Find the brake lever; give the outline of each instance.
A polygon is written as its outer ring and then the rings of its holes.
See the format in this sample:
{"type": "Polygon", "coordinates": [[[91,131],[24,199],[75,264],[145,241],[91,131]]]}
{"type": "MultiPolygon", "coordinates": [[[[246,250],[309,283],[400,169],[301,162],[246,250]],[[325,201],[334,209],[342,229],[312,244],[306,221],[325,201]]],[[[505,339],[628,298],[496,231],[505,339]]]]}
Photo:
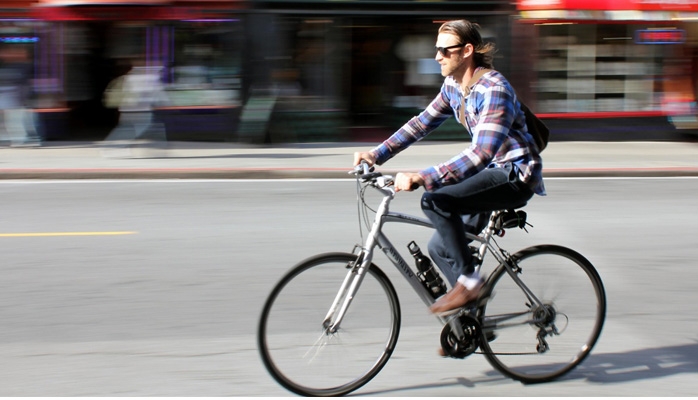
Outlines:
{"type": "Polygon", "coordinates": [[[355,166],[353,170],[347,173],[351,174],[364,176],[374,171],[376,167],[372,166],[369,166],[367,162],[363,161],[362,162],[355,166]]]}
{"type": "Polygon", "coordinates": [[[378,172],[371,172],[369,173],[363,174],[359,177],[365,182],[379,177],[382,176],[382,173],[378,172]]]}
{"type": "MultiPolygon", "coordinates": [[[[385,187],[390,187],[395,185],[395,180],[394,176],[388,175],[383,175],[379,172],[375,172],[367,175],[362,175],[361,177],[364,181],[369,180],[375,178],[379,178],[376,180],[380,181],[380,186],[385,187]]],[[[410,186],[410,191],[414,191],[420,187],[420,185],[416,183],[412,183],[411,188],[410,186]]]]}

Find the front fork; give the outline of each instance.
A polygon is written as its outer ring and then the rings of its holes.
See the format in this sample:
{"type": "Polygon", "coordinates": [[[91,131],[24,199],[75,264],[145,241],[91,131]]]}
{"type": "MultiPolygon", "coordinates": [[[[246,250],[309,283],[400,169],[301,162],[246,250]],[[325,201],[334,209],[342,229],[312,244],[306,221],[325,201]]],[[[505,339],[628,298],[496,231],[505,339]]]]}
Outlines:
{"type": "Polygon", "coordinates": [[[368,235],[365,245],[359,253],[355,261],[346,266],[349,270],[323,322],[323,327],[328,334],[333,334],[337,332],[342,321],[359,287],[370,267],[372,260],[373,252],[376,246],[376,238],[381,229],[382,219],[388,212],[389,204],[395,194],[390,190],[382,188],[376,188],[385,195],[378,209],[371,230],[368,235]]]}
{"type": "Polygon", "coordinates": [[[323,321],[323,327],[328,334],[333,334],[337,332],[342,321],[354,297],[370,266],[372,257],[364,249],[358,254],[357,259],[347,264],[348,271],[330,308],[323,321]]]}

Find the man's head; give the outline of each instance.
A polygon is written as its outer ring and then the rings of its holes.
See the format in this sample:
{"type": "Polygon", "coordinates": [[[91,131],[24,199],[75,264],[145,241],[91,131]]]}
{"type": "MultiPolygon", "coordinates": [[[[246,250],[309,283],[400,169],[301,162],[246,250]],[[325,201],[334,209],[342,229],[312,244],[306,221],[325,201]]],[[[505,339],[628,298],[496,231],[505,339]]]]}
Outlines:
{"type": "Polygon", "coordinates": [[[437,49],[436,59],[442,66],[442,75],[447,76],[452,75],[462,68],[466,68],[471,61],[474,67],[480,67],[493,68],[492,62],[495,49],[493,43],[484,43],[478,30],[479,25],[466,20],[454,20],[443,23],[440,27],[436,45],[437,49]]]}

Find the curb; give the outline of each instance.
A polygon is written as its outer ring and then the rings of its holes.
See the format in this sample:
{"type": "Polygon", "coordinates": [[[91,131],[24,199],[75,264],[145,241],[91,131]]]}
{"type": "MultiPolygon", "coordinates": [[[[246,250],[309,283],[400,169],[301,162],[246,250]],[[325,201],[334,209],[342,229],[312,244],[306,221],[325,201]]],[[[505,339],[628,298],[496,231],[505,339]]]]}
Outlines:
{"type": "Polygon", "coordinates": [[[80,179],[298,179],[302,178],[313,179],[327,179],[350,178],[347,169],[316,169],[242,168],[151,168],[125,168],[88,169],[76,168],[74,169],[10,169],[0,170],[0,180],[27,179],[53,179],[57,180],[80,179]]]}
{"type": "Polygon", "coordinates": [[[584,169],[543,169],[544,178],[547,177],[667,177],[698,176],[698,167],[681,167],[629,168],[606,168],[584,169]]]}
{"type": "MultiPolygon", "coordinates": [[[[79,168],[69,169],[0,169],[0,180],[43,179],[53,179],[57,180],[80,179],[348,179],[352,177],[346,168],[230,168],[117,168],[91,169],[79,168]]],[[[667,177],[698,176],[698,167],[660,167],[658,168],[606,168],[584,169],[544,169],[544,177],[667,177]]],[[[382,170],[388,174],[396,174],[397,170],[382,170]]]]}

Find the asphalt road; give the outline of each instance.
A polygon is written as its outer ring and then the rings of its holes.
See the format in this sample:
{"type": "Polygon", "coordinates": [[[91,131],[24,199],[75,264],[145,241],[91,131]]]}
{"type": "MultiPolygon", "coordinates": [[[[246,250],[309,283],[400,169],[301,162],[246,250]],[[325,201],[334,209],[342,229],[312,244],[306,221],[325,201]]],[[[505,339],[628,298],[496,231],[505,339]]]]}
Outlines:
{"type": "MultiPolygon", "coordinates": [[[[258,358],[254,336],[261,306],[270,289],[283,272],[305,257],[325,251],[348,251],[360,240],[353,183],[349,181],[76,181],[0,182],[2,209],[0,283],[0,396],[290,396],[269,377],[258,358]]],[[[597,267],[605,283],[608,299],[607,322],[598,345],[588,360],[561,381],[543,385],[522,385],[496,373],[480,354],[464,360],[440,359],[436,354],[440,329],[421,303],[382,256],[374,260],[394,279],[403,310],[403,326],[396,352],[383,371],[355,395],[394,396],[694,396],[698,391],[698,322],[695,317],[698,307],[695,229],[698,217],[694,209],[698,188],[697,178],[617,179],[548,179],[548,196],[535,198],[527,208],[532,227],[529,232],[509,231],[499,244],[513,251],[537,243],[556,243],[580,251],[597,267]]],[[[395,245],[414,239],[425,249],[430,233],[402,228],[387,232],[395,245]]],[[[418,194],[400,194],[392,208],[418,214],[418,194]]]]}

